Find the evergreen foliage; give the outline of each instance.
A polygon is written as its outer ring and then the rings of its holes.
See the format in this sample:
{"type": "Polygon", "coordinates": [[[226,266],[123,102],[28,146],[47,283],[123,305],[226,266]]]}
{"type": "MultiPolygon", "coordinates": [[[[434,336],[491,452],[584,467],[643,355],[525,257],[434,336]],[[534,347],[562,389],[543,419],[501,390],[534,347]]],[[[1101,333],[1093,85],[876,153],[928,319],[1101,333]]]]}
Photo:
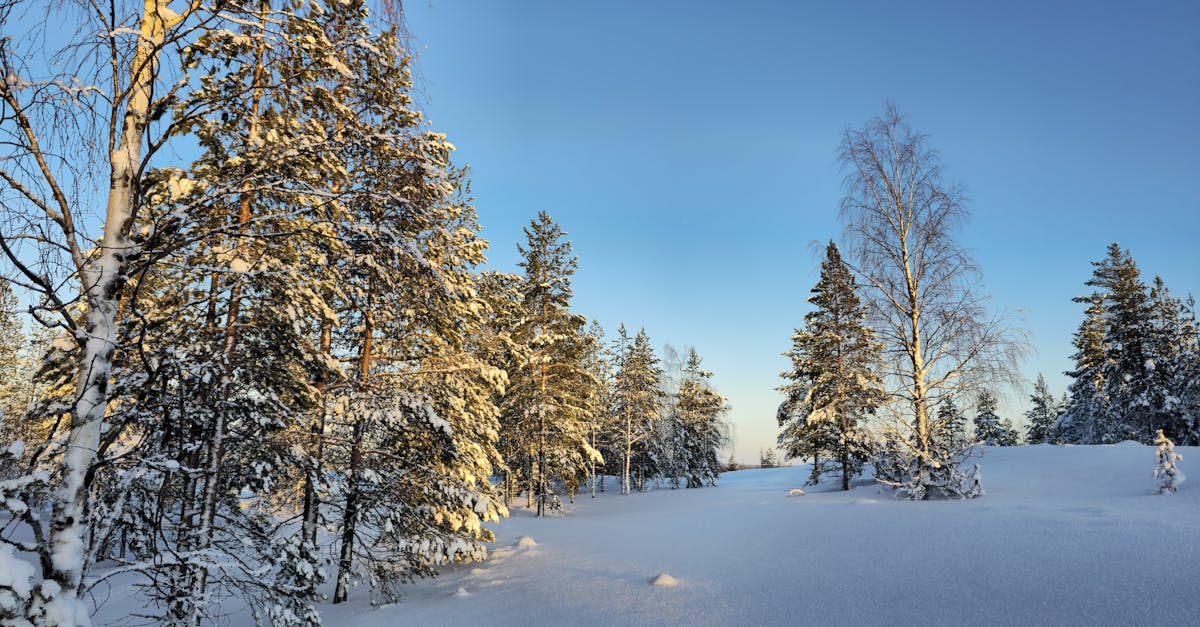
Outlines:
{"type": "Polygon", "coordinates": [[[683,379],[678,392],[677,409],[681,420],[678,449],[676,454],[678,474],[682,476],[687,489],[716,485],[721,469],[717,454],[725,439],[721,419],[727,410],[726,399],[712,388],[710,381],[713,373],[701,369],[701,359],[694,348],[688,350],[683,379]]]}
{"type": "Polygon", "coordinates": [[[508,375],[509,384],[502,399],[501,430],[505,459],[516,483],[525,487],[530,506],[535,507],[539,516],[562,507],[554,483],[580,485],[594,462],[603,462],[599,452],[588,442],[592,417],[600,384],[584,363],[593,349],[591,337],[583,332],[587,320],[569,310],[572,293],[570,279],[577,266],[577,258],[572,255],[570,242],[563,239],[566,233],[543,211],[525,229],[527,243],[519,246],[524,274],[515,289],[520,304],[508,333],[512,343],[508,375]]]}
{"type": "Polygon", "coordinates": [[[778,443],[791,458],[813,458],[812,484],[824,473],[840,475],[842,490],[848,490],[851,478],[859,473],[872,454],[871,439],[859,423],[887,399],[878,370],[882,346],[865,322],[867,311],[858,296],[854,277],[842,259],[836,245],[830,242],[821,269],[821,276],[807,301],[816,307],[805,316],[805,326],[793,335],[793,348],[785,355],[792,360],[792,368],[780,375],[789,382],[779,389],[786,396],[777,413],[777,420],[782,429],[778,443]]]}
{"type": "Polygon", "coordinates": [[[1050,393],[1043,375],[1039,373],[1030,399],[1033,405],[1025,414],[1028,423],[1026,441],[1029,444],[1051,443],[1054,439],[1053,427],[1058,417],[1058,403],[1050,393]]]}
{"type": "Polygon", "coordinates": [[[1107,443],[1128,440],[1152,442],[1158,429],[1163,429],[1167,436],[1186,444],[1200,443],[1197,419],[1196,375],[1200,356],[1192,302],[1174,298],[1158,276],[1149,287],[1140,279],[1140,271],[1129,252],[1112,243],[1105,258],[1092,264],[1095,270],[1086,284],[1095,289],[1090,295],[1078,297],[1074,301],[1086,304],[1085,318],[1075,336],[1075,368],[1067,373],[1073,378],[1066,407],[1055,427],[1056,435],[1064,441],[1079,443],[1107,443]]]}
{"type": "Polygon", "coordinates": [[[975,401],[976,413],[974,418],[975,440],[988,445],[999,445],[1008,436],[997,413],[998,401],[993,393],[988,390],[979,390],[975,401]]]}
{"type": "Polygon", "coordinates": [[[659,423],[662,418],[663,399],[660,387],[662,372],[644,328],[630,340],[624,326],[620,325],[614,351],[617,355],[617,368],[614,378],[612,391],[618,438],[623,462],[620,472],[622,494],[629,494],[633,488],[644,489],[646,480],[669,474],[666,457],[666,449],[659,423]]]}
{"type": "Polygon", "coordinates": [[[933,439],[936,446],[948,450],[961,450],[969,446],[971,442],[966,431],[967,420],[952,399],[944,399],[939,406],[933,426],[933,439]]]}

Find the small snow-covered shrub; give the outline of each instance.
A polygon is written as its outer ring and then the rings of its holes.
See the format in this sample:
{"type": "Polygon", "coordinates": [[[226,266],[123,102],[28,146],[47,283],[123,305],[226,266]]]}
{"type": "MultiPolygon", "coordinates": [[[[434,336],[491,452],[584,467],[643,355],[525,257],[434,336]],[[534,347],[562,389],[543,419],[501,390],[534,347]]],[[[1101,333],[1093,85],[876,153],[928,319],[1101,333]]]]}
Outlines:
{"type": "Polygon", "coordinates": [[[896,497],[911,500],[975,498],[984,494],[978,464],[972,472],[965,469],[966,460],[972,457],[974,449],[940,446],[931,446],[926,458],[894,438],[886,438],[879,448],[875,460],[875,474],[877,482],[895,487],[896,497]]]}
{"type": "Polygon", "coordinates": [[[1178,467],[1176,463],[1182,459],[1182,455],[1174,452],[1174,443],[1164,435],[1163,431],[1159,428],[1154,443],[1159,445],[1156,454],[1158,462],[1154,472],[1155,478],[1159,480],[1159,494],[1177,492],[1179,485],[1184,481],[1185,477],[1178,467]]]}

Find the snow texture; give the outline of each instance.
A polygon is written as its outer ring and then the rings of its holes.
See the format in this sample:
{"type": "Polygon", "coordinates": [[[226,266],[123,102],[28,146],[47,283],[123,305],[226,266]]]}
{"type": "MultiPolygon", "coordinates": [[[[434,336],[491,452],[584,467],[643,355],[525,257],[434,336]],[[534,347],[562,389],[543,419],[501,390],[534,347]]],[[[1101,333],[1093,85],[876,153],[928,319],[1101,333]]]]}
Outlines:
{"type": "MultiPolygon", "coordinates": [[[[1153,446],[1125,443],[1099,446],[1026,446],[989,449],[984,462],[989,493],[980,499],[911,502],[895,499],[891,491],[861,479],[847,493],[822,484],[800,499],[787,497],[788,490],[808,478],[809,466],[723,473],[719,487],[694,490],[661,489],[622,497],[612,490],[567,506],[565,516],[538,518],[525,508],[514,508],[510,518],[494,525],[498,546],[487,561],[446,568],[441,576],[407,585],[402,603],[372,608],[367,595],[356,595],[346,604],[319,606],[325,624],[376,627],[399,625],[1039,625],[1194,624],[1200,605],[1194,569],[1200,564],[1200,491],[1185,483],[1170,499],[1157,496],[1148,472],[1153,446]],[[654,573],[666,573],[687,583],[668,590],[649,584],[654,573]],[[536,551],[518,549],[521,538],[538,538],[536,551]],[[1163,577],[1162,564],[1178,564],[1181,575],[1163,577]]],[[[110,601],[95,618],[96,624],[113,624],[142,607],[128,586],[114,582],[110,601]]],[[[253,624],[245,612],[230,619],[233,626],[253,624]]],[[[1186,456],[1198,453],[1190,447],[1175,447],[1186,456]]]]}

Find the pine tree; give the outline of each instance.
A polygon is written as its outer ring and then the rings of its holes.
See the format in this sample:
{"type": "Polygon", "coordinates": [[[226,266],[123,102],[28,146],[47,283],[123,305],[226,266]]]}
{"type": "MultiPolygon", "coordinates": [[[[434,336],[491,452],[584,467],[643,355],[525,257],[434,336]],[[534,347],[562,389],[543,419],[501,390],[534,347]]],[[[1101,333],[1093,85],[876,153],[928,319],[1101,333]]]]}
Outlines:
{"type": "Polygon", "coordinates": [[[763,448],[760,452],[760,468],[776,468],[779,464],[777,456],[774,448],[763,448]]]}
{"type": "Polygon", "coordinates": [[[356,117],[330,129],[347,139],[342,158],[350,175],[340,194],[347,218],[335,225],[349,253],[336,261],[337,284],[332,297],[339,320],[332,333],[333,356],[348,367],[343,377],[347,385],[331,399],[341,409],[331,429],[329,464],[342,478],[329,508],[340,517],[336,602],[346,599],[349,584],[365,578],[389,602],[398,599],[398,585],[417,577],[435,575],[438,565],[482,558],[493,533],[481,525],[507,513],[488,477],[503,464],[495,444],[500,426],[497,399],[506,382],[505,373],[476,356],[474,344],[483,338],[485,304],[478,296],[475,268],[483,262],[486,242],[479,238],[475,211],[469,202],[464,171],[451,163],[452,146],[443,134],[432,132],[413,105],[408,60],[397,32],[370,33],[359,20],[325,27],[361,51],[345,64],[357,77],[348,83],[356,117]]]}
{"type": "Polygon", "coordinates": [[[807,301],[817,308],[805,315],[805,328],[794,333],[792,350],[784,354],[792,360],[792,369],[781,374],[789,382],[779,389],[786,397],[779,409],[777,420],[783,429],[778,442],[790,457],[810,457],[814,459],[813,482],[826,472],[840,474],[842,489],[848,491],[851,478],[859,473],[871,454],[870,439],[858,423],[887,399],[878,373],[881,345],[865,322],[866,310],[858,297],[855,279],[842,259],[836,245],[830,241],[822,265],[820,278],[807,301]]]}
{"type": "Polygon", "coordinates": [[[1030,399],[1033,405],[1031,409],[1027,411],[1025,415],[1028,422],[1027,443],[1032,444],[1048,443],[1053,440],[1053,428],[1058,416],[1057,402],[1050,393],[1043,375],[1039,373],[1030,399]]]}
{"type": "Polygon", "coordinates": [[[571,243],[563,240],[566,233],[544,212],[540,212],[525,230],[527,244],[517,246],[523,258],[524,277],[518,287],[521,304],[520,316],[511,332],[512,341],[520,347],[518,361],[510,364],[509,384],[503,400],[502,427],[511,449],[519,449],[517,456],[505,459],[526,485],[531,505],[535,504],[539,516],[562,505],[553,489],[555,479],[577,482],[587,475],[593,461],[602,462],[599,453],[588,442],[590,416],[599,384],[583,363],[591,349],[589,337],[582,332],[587,320],[569,310],[572,293],[570,279],[577,267],[577,258],[571,254],[571,243]]]}
{"type": "Polygon", "coordinates": [[[665,458],[662,469],[663,478],[667,479],[671,488],[676,489],[686,484],[684,475],[688,464],[685,438],[687,437],[683,413],[680,406],[680,393],[685,377],[684,373],[685,367],[684,358],[672,345],[666,344],[662,351],[660,386],[660,393],[663,400],[661,417],[658,422],[655,436],[661,440],[665,458]]]}

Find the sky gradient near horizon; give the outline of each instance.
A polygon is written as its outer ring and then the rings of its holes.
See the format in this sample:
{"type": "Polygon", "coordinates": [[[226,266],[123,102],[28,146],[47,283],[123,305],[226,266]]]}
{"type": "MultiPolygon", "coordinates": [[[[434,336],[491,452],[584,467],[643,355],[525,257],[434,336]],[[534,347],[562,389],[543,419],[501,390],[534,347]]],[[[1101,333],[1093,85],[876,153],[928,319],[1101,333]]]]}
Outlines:
{"type": "MultiPolygon", "coordinates": [[[[468,165],[492,268],[515,272],[522,229],[539,210],[547,210],[569,234],[579,257],[573,308],[612,331],[620,324],[645,328],[656,345],[696,346],[720,391],[730,398],[737,456],[744,462],[757,462],[758,449],[775,444],[779,380],[792,332],[809,309],[804,300],[817,278],[821,243],[841,236],[837,213],[843,174],[835,157],[843,129],[860,126],[891,100],[941,154],[947,181],[966,185],[970,218],[958,240],[976,254],[994,309],[1019,309],[1034,349],[1022,366],[1027,380],[1043,371],[1055,395],[1063,393],[1081,307],[1072,302],[1112,240],[1131,250],[1146,279],[1160,274],[1175,295],[1200,292],[1200,3],[1018,2],[985,4],[946,2],[602,2],[425,0],[404,5],[415,41],[417,89],[431,125],[457,145],[456,162],[468,165]]],[[[1008,390],[1003,415],[1017,421],[1028,406],[1027,390],[1008,390]]]]}

